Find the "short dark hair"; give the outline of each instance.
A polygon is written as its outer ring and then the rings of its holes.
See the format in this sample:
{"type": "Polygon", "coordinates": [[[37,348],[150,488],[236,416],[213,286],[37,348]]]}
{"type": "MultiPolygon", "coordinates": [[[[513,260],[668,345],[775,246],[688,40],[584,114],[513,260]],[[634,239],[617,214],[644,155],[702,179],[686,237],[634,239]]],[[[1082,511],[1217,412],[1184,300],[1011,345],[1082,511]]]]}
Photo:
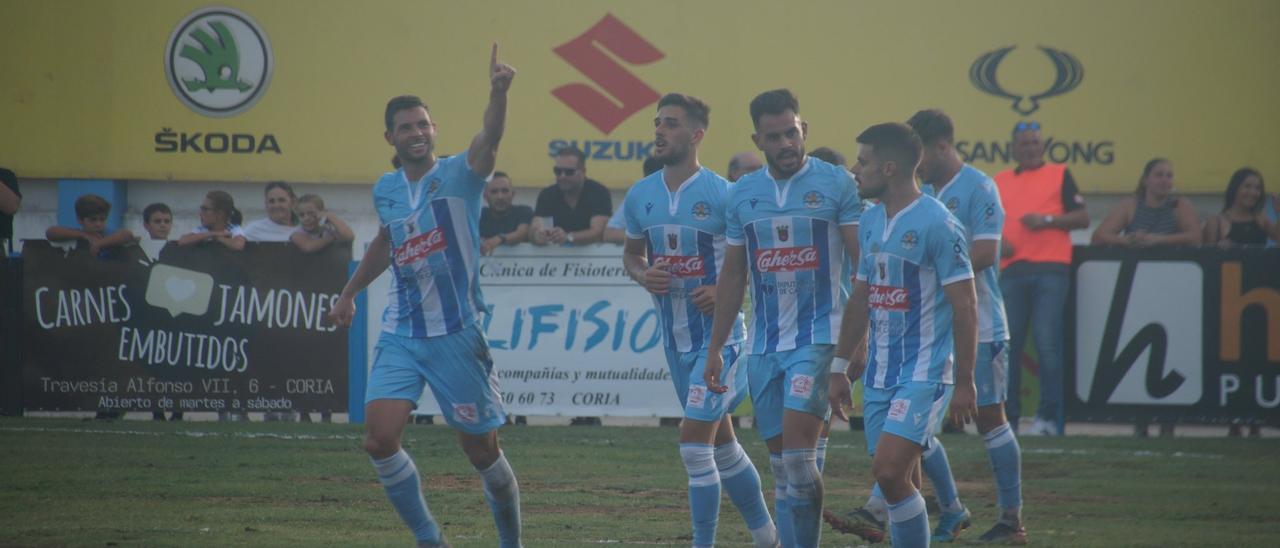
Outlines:
{"type": "Polygon", "coordinates": [[[165,213],[173,216],[169,206],[163,203],[152,203],[144,208],[142,216],[144,223],[150,222],[151,216],[157,213],[165,213]]]}
{"type": "Polygon", "coordinates": [[[296,201],[297,197],[293,188],[289,183],[282,181],[273,181],[266,184],[264,191],[264,196],[274,189],[279,188],[284,190],[288,195],[288,196],[296,201]]]}
{"type": "Polygon", "coordinates": [[[644,176],[648,176],[662,169],[664,165],[663,162],[655,157],[650,156],[643,161],[642,170],[644,176]]]}
{"type": "Polygon", "coordinates": [[[750,104],[750,113],[753,123],[753,127],[758,127],[758,123],[761,117],[766,114],[777,115],[789,110],[797,114],[800,112],[798,100],[790,90],[784,88],[764,92],[755,97],[750,104]]]}
{"type": "Polygon", "coordinates": [[[954,126],[949,116],[939,109],[925,109],[917,112],[906,122],[918,135],[923,144],[930,145],[943,141],[950,143],[954,143],[954,126]]]}
{"type": "Polygon", "coordinates": [[[505,178],[509,180],[511,179],[507,173],[503,171],[499,171],[495,170],[492,174],[490,178],[492,179],[502,177],[500,178],[505,178]]]}
{"type": "Polygon", "coordinates": [[[1224,212],[1231,208],[1239,191],[1239,188],[1249,176],[1256,176],[1259,180],[1263,197],[1255,205],[1252,211],[1256,213],[1262,208],[1265,202],[1265,182],[1260,172],[1254,168],[1248,167],[1242,167],[1233,173],[1228,183],[1225,194],[1224,212]]]}
{"type": "Polygon", "coordinates": [[[393,130],[394,116],[398,111],[420,107],[429,112],[427,106],[419,97],[412,95],[402,95],[390,99],[387,104],[384,116],[385,125],[387,131],[393,130]]]}
{"type": "Polygon", "coordinates": [[[668,93],[659,100],[658,107],[660,109],[666,106],[677,106],[682,108],[688,118],[698,123],[704,129],[709,127],[709,116],[710,108],[706,103],[699,99],[689,95],[678,93],[668,93]]]}
{"type": "Polygon", "coordinates": [[[86,194],[79,197],[74,204],[77,219],[81,219],[97,215],[105,215],[109,213],[111,206],[109,202],[104,198],[95,194],[86,194]]]}
{"type": "Polygon", "coordinates": [[[856,142],[862,144],[870,146],[874,154],[882,161],[893,161],[902,166],[909,166],[909,171],[912,175],[919,162],[923,147],[921,139],[910,126],[900,123],[891,122],[874,125],[870,127],[857,136],[856,142]]]}
{"type": "Polygon", "coordinates": [[[585,166],[586,157],[585,153],[573,145],[568,145],[558,149],[555,153],[555,157],[570,156],[577,158],[579,168],[584,168],[585,166]]]}
{"type": "Polygon", "coordinates": [[[820,147],[808,153],[808,156],[814,157],[831,164],[844,167],[847,164],[846,157],[833,149],[823,146],[825,147],[820,147]]]}
{"type": "Polygon", "coordinates": [[[235,206],[233,197],[229,193],[219,190],[207,192],[206,197],[212,204],[213,209],[227,214],[229,224],[240,225],[242,222],[242,214],[235,206]]]}

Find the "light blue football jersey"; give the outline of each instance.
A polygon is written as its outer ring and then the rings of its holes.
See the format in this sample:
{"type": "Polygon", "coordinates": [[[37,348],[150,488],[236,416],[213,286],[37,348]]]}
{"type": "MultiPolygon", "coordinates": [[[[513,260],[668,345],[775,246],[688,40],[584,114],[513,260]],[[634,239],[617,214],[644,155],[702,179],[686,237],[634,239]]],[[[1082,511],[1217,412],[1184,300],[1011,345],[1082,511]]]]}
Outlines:
{"type": "MultiPolygon", "coordinates": [[[[1004,212],[996,185],[992,179],[978,169],[966,164],[936,197],[961,223],[967,230],[969,244],[979,240],[995,240],[998,250],[1004,222],[1004,212]]],[[[977,297],[979,332],[979,342],[996,342],[1005,340],[1009,337],[1003,297],[998,281],[999,265],[998,259],[994,265],[974,274],[977,297]]]]}

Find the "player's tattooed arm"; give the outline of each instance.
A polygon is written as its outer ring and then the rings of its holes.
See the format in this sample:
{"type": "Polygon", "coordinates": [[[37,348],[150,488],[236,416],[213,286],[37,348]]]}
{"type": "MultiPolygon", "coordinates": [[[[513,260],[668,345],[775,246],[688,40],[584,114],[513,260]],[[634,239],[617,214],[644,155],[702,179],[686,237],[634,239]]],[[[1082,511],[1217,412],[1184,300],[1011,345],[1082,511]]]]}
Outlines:
{"type": "Polygon", "coordinates": [[[724,255],[722,268],[717,282],[714,316],[711,337],[704,369],[704,380],[709,390],[718,393],[725,393],[729,387],[720,384],[720,376],[724,365],[721,352],[731,332],[743,302],[746,280],[747,264],[745,247],[741,245],[726,245],[724,255]]]}
{"type": "Polygon", "coordinates": [[[953,421],[959,425],[971,422],[977,417],[976,390],[974,382],[974,369],[976,361],[978,330],[976,295],[973,279],[969,278],[944,285],[944,293],[953,310],[952,328],[954,339],[955,367],[955,390],[950,407],[950,413],[953,421]]]}
{"type": "Polygon", "coordinates": [[[342,291],[337,301],[329,314],[329,319],[338,326],[345,327],[350,326],[355,312],[354,297],[363,290],[388,268],[390,264],[390,236],[387,228],[383,225],[375,237],[369,244],[361,261],[355,272],[342,291]]]}
{"type": "Polygon", "coordinates": [[[495,167],[497,150],[505,129],[505,123],[507,104],[507,92],[516,73],[514,68],[498,60],[498,46],[496,42],[492,45],[489,72],[491,86],[489,101],[484,114],[482,131],[474,137],[468,152],[468,165],[474,173],[487,177],[492,173],[495,167]]]}

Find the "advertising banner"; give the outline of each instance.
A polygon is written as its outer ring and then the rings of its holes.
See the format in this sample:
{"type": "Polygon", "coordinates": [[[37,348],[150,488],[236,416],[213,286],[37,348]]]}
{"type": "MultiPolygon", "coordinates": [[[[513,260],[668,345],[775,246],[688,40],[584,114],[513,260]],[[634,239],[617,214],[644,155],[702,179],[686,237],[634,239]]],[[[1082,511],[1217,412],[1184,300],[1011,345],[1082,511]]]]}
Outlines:
{"type": "Polygon", "coordinates": [[[27,410],[200,411],[347,411],[347,333],[336,329],[326,318],[345,282],[351,248],[335,245],[310,256],[287,244],[249,244],[240,252],[202,245],[182,248],[171,242],[154,256],[136,245],[93,256],[86,247],[56,247],[44,241],[27,241],[24,248],[23,404],[27,410]]]}

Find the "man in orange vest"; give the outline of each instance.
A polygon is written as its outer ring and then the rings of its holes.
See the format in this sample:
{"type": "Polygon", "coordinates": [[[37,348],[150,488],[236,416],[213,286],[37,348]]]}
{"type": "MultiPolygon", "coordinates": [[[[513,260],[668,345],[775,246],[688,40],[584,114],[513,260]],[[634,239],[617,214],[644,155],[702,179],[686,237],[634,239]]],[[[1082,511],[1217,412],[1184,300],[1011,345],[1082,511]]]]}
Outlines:
{"type": "Polygon", "coordinates": [[[1062,435],[1063,417],[1064,312],[1069,284],[1072,245],[1069,230],[1088,228],[1089,220],[1083,199],[1066,165],[1046,163],[1044,159],[1045,148],[1040,136],[1040,125],[1035,122],[1019,122],[1013,130],[1013,156],[1018,165],[994,176],[1008,221],[1004,224],[1000,285],[1004,297],[1010,332],[1010,348],[1013,353],[1009,362],[1007,413],[1010,422],[1016,429],[1021,412],[1020,389],[1021,356],[1030,324],[1039,360],[1040,400],[1035,420],[1027,433],[1034,435],[1062,435]]]}

